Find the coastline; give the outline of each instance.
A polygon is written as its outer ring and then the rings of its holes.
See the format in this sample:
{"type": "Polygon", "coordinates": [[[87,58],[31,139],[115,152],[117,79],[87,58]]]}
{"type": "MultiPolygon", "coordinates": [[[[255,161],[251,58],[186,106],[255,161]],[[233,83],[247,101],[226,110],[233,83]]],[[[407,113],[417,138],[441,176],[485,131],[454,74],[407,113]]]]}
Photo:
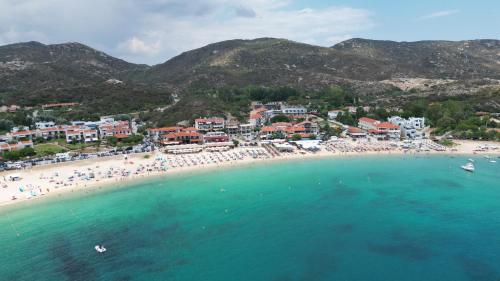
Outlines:
{"type": "Polygon", "coordinates": [[[112,157],[105,159],[90,159],[74,162],[59,163],[53,165],[41,166],[19,171],[6,171],[0,173],[0,179],[5,178],[10,174],[21,174],[21,181],[3,181],[7,188],[0,188],[0,210],[10,207],[27,207],[31,205],[21,203],[34,202],[39,202],[46,199],[65,199],[63,195],[72,193],[79,194],[92,192],[112,187],[119,188],[131,185],[138,182],[180,174],[204,172],[235,167],[284,161],[291,161],[326,158],[403,155],[414,156],[446,155],[455,156],[467,156],[490,155],[500,156],[500,151],[474,152],[475,148],[479,145],[490,144],[500,147],[500,143],[492,142],[457,141],[458,145],[455,151],[430,151],[422,152],[410,151],[406,152],[400,149],[385,151],[341,152],[331,152],[323,150],[315,153],[295,153],[266,158],[248,158],[216,163],[209,163],[183,167],[170,167],[165,171],[155,167],[161,161],[170,156],[159,152],[152,154],[145,153],[130,156],[125,160],[122,156],[112,157]],[[140,167],[153,167],[157,169],[138,174],[132,174],[125,176],[118,175],[108,178],[97,178],[93,180],[77,181],[56,187],[52,178],[48,176],[56,173],[62,177],[68,177],[79,171],[93,170],[97,171],[127,169],[131,170],[140,167]],[[24,197],[20,197],[16,200],[11,200],[12,194],[21,194],[18,190],[20,186],[31,186],[42,189],[43,195],[24,197]],[[149,159],[144,157],[150,155],[149,159]]]}

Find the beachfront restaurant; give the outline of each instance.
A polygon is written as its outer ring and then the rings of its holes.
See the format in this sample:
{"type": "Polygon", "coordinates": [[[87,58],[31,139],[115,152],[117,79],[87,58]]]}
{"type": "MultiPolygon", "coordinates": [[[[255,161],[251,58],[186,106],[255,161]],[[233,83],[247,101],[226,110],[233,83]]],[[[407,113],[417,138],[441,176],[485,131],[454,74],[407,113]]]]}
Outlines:
{"type": "Polygon", "coordinates": [[[320,145],[321,140],[302,140],[298,141],[295,141],[290,143],[294,143],[300,148],[308,151],[315,152],[321,150],[320,145]]]}
{"type": "Polygon", "coordinates": [[[294,150],[294,146],[288,143],[273,143],[273,144],[279,152],[293,152],[294,150]]]}
{"type": "Polygon", "coordinates": [[[234,143],[232,142],[216,142],[212,143],[206,143],[204,146],[205,150],[211,152],[227,151],[228,150],[234,147],[234,143]]]}
{"type": "Polygon", "coordinates": [[[179,145],[172,145],[166,146],[165,151],[167,153],[178,154],[182,154],[197,153],[202,151],[203,150],[203,146],[202,145],[192,144],[181,144],[179,145]]]}

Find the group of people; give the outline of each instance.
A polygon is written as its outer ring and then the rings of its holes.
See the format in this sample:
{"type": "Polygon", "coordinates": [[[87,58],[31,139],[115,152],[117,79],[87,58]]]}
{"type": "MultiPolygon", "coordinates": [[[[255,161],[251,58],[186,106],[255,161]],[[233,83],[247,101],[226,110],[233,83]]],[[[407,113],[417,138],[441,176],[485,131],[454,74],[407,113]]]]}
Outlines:
{"type": "Polygon", "coordinates": [[[217,164],[239,161],[247,159],[255,159],[270,158],[271,156],[265,149],[258,147],[259,148],[243,149],[236,149],[231,151],[219,152],[204,152],[192,154],[175,154],[165,156],[168,167],[173,168],[185,167],[202,165],[217,164]]]}

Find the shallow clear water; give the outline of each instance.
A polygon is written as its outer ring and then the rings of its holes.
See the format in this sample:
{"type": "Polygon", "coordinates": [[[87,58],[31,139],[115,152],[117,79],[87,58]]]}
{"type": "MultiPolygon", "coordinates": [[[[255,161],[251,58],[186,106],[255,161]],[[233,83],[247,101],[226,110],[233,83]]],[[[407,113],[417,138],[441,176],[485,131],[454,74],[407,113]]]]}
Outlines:
{"type": "Polygon", "coordinates": [[[193,174],[176,175],[123,187],[70,196],[64,199],[49,199],[0,211],[0,280],[270,280],[275,281],[300,280],[500,280],[500,165],[488,162],[485,158],[476,158],[476,173],[463,172],[459,167],[468,157],[377,157],[373,156],[271,163],[193,174]],[[109,251],[98,255],[93,247],[102,242],[109,251]]]}

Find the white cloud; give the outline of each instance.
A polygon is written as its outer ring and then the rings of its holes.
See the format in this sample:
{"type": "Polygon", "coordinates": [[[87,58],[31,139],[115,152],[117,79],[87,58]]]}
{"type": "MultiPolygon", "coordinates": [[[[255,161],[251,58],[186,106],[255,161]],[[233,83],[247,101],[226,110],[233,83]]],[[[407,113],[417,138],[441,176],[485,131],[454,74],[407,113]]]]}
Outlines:
{"type": "Polygon", "coordinates": [[[438,18],[450,16],[456,14],[460,12],[460,10],[446,10],[444,11],[440,11],[429,14],[421,17],[420,20],[426,20],[438,18]]]}
{"type": "Polygon", "coordinates": [[[366,10],[342,6],[333,6],[322,9],[293,9],[289,0],[117,0],[95,0],[77,1],[55,0],[0,0],[0,43],[11,43],[19,41],[40,40],[45,43],[55,43],[71,41],[78,41],[103,50],[111,54],[134,62],[147,63],[159,63],[181,52],[219,41],[239,38],[248,39],[263,37],[276,37],[314,44],[330,46],[340,40],[358,32],[365,31],[373,27],[372,14],[366,10]]]}
{"type": "Polygon", "coordinates": [[[160,43],[157,41],[153,43],[148,43],[142,40],[135,37],[133,37],[125,42],[120,46],[122,50],[127,51],[133,54],[145,55],[149,56],[158,53],[158,52],[160,48],[160,43]]]}

